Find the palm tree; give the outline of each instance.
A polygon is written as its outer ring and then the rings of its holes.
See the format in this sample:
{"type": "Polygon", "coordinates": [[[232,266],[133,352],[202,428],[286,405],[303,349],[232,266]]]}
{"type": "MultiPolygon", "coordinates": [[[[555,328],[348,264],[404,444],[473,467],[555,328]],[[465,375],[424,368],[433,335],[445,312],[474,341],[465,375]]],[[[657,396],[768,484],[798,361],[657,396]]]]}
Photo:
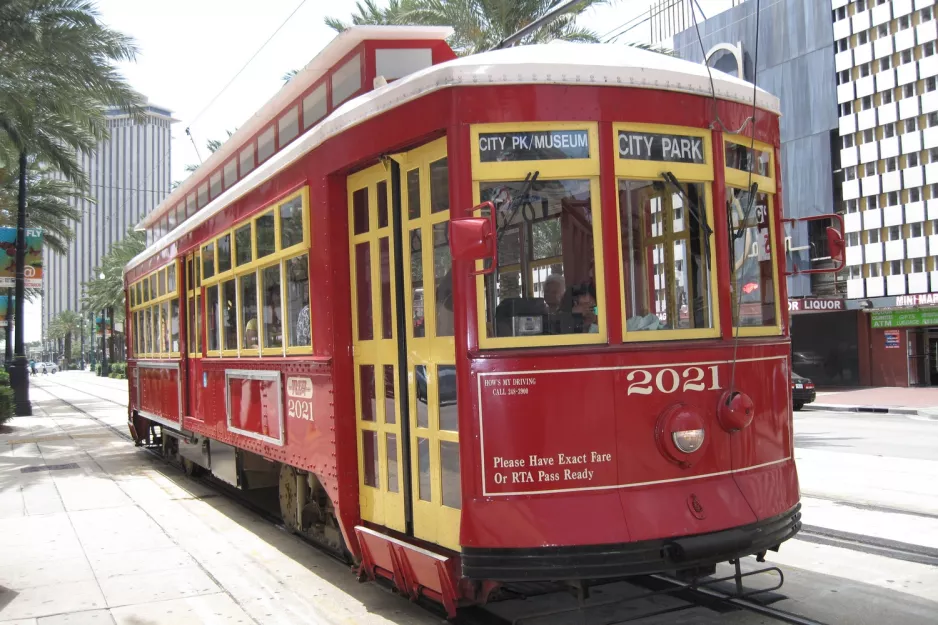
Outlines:
{"type": "MultiPolygon", "coordinates": [[[[452,26],[455,32],[448,43],[459,56],[485,51],[565,2],[567,0],[391,0],[385,8],[378,7],[376,0],[362,0],[356,4],[357,12],[351,16],[351,25],[382,25],[399,24],[452,26]]],[[[576,25],[576,18],[591,7],[607,3],[612,0],[584,0],[568,12],[547,23],[518,42],[524,44],[544,43],[554,39],[594,43],[599,42],[598,34],[576,25]]],[[[350,24],[328,16],[324,23],[338,32],[345,30],[350,24]]]]}
{"type": "Polygon", "coordinates": [[[67,310],[59,314],[50,325],[54,325],[57,331],[64,339],[64,355],[66,363],[71,362],[71,356],[72,338],[75,333],[81,331],[83,318],[77,313],[73,311],[67,310]]]}
{"type": "Polygon", "coordinates": [[[78,162],[78,152],[93,152],[98,141],[106,138],[105,109],[109,106],[117,106],[139,115],[142,99],[116,70],[116,63],[134,59],[137,51],[131,39],[100,23],[96,7],[86,0],[0,0],[0,129],[16,153],[18,164],[16,266],[16,319],[12,384],[16,393],[16,414],[30,414],[23,324],[25,239],[30,161],[35,159],[50,166],[81,189],[86,187],[87,179],[78,162]]]}

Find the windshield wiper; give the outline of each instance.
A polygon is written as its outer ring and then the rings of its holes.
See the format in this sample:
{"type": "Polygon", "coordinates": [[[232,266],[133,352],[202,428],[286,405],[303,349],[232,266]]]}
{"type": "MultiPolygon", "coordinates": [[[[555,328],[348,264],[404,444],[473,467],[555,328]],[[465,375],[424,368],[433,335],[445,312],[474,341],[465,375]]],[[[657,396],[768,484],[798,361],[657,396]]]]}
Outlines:
{"type": "Polygon", "coordinates": [[[689,214],[695,219],[701,229],[704,233],[704,244],[707,268],[710,269],[711,258],[710,249],[710,238],[714,232],[707,222],[706,212],[702,210],[697,202],[691,199],[672,172],[667,171],[660,174],[661,176],[675,192],[680,195],[683,200],[687,205],[689,214]]]}
{"type": "Polygon", "coordinates": [[[500,244],[502,238],[508,227],[512,222],[519,209],[523,206],[531,206],[530,199],[530,192],[539,175],[539,171],[535,170],[534,172],[528,172],[525,177],[520,195],[512,198],[508,211],[510,211],[507,218],[502,226],[497,230],[497,244],[500,244]]]}

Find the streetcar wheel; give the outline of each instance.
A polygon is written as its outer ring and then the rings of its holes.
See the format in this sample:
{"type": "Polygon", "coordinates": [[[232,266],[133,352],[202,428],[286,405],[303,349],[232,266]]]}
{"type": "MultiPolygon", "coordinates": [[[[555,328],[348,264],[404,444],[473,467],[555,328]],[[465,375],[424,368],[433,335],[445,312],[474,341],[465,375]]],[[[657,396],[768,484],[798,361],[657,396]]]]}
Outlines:
{"type": "Polygon", "coordinates": [[[801,411],[805,405],[804,402],[795,402],[793,407],[795,412],[796,411],[801,411]]]}
{"type": "Polygon", "coordinates": [[[286,465],[281,465],[280,469],[279,486],[279,495],[281,516],[286,527],[295,532],[299,530],[299,525],[297,517],[297,505],[296,472],[293,467],[286,465]]]}

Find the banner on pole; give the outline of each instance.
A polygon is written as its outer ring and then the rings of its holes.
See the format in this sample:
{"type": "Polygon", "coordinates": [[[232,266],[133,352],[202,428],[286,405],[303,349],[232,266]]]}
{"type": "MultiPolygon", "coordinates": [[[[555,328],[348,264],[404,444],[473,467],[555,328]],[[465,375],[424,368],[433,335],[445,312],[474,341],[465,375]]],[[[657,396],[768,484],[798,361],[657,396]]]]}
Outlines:
{"type": "Polygon", "coordinates": [[[8,326],[10,315],[14,309],[12,303],[14,298],[11,297],[5,296],[0,296],[0,328],[8,326]]]}
{"type": "MultiPolygon", "coordinates": [[[[24,273],[26,288],[41,288],[43,275],[42,256],[42,231],[38,229],[26,229],[26,249],[24,273]]],[[[17,228],[0,228],[0,288],[15,288],[16,268],[16,262],[15,257],[17,228]]]]}

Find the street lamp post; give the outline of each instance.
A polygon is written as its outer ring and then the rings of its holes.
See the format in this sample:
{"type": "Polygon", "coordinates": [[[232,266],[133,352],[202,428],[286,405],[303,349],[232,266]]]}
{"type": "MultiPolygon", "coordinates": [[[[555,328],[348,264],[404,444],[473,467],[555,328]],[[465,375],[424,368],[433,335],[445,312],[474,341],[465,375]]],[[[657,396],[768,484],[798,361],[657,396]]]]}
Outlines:
{"type": "MultiPolygon", "coordinates": [[[[102,349],[101,372],[101,377],[107,377],[109,372],[108,370],[107,353],[107,307],[102,312],[102,349]]],[[[103,272],[98,275],[101,280],[105,279],[105,275],[103,272]]]]}

